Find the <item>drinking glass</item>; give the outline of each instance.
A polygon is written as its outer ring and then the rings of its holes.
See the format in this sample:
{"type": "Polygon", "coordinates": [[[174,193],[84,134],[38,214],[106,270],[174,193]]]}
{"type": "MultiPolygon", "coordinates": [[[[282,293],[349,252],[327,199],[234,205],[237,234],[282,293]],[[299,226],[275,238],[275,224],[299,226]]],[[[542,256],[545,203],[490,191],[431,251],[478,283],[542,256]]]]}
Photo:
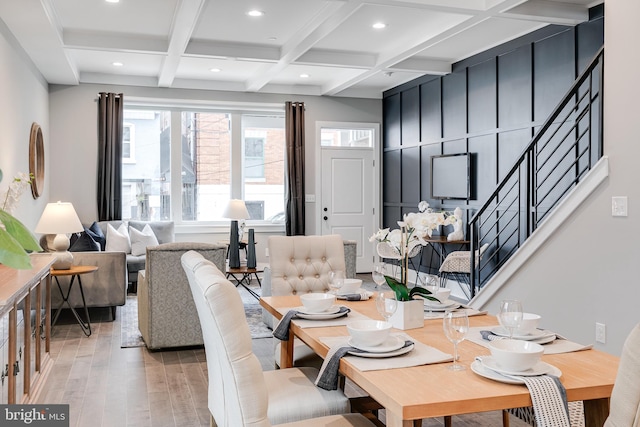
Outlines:
{"type": "MultiPolygon", "coordinates": [[[[431,292],[434,298],[439,288],[438,278],[432,275],[427,275],[426,278],[424,287],[431,292]]],[[[432,310],[431,304],[427,303],[427,307],[428,309],[427,313],[424,317],[436,317],[436,314],[432,310]]],[[[429,302],[433,302],[430,299],[429,302]]]]}
{"type": "Polygon", "coordinates": [[[345,273],[342,271],[329,271],[329,286],[332,293],[338,295],[339,289],[343,286],[345,277],[345,273]]]}
{"type": "Polygon", "coordinates": [[[469,324],[467,312],[463,310],[459,311],[450,311],[445,312],[443,319],[443,328],[445,335],[454,345],[453,364],[447,368],[456,371],[467,369],[464,365],[458,363],[457,344],[464,340],[469,328],[469,324]]]}
{"type": "Polygon", "coordinates": [[[379,313],[384,319],[388,322],[391,316],[396,312],[397,308],[397,302],[395,292],[389,289],[383,289],[381,288],[378,292],[376,299],[376,306],[379,313]]]}
{"type": "Polygon", "coordinates": [[[384,264],[380,263],[376,263],[373,267],[372,276],[373,281],[378,285],[378,287],[386,283],[385,277],[384,277],[386,272],[385,269],[384,264]]]}
{"type": "Polygon", "coordinates": [[[509,331],[509,339],[512,339],[514,330],[518,329],[521,325],[523,316],[523,308],[521,302],[517,300],[502,300],[500,306],[500,312],[498,318],[501,325],[509,331]]]}

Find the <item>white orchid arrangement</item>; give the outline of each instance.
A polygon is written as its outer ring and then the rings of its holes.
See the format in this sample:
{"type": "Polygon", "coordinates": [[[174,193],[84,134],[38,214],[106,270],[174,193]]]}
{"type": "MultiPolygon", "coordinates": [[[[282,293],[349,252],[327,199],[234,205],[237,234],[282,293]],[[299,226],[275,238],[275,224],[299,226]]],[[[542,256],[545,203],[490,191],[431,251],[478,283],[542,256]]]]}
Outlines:
{"type": "MultiPolygon", "coordinates": [[[[1,193],[0,200],[0,263],[16,269],[26,269],[31,268],[30,258],[27,251],[40,251],[42,250],[37,241],[31,233],[21,222],[11,215],[11,214],[17,203],[20,196],[31,182],[34,176],[20,173],[13,180],[9,185],[6,192],[1,193]]],[[[0,183],[2,180],[2,172],[0,169],[0,183]]]]}
{"type": "Polygon", "coordinates": [[[399,229],[381,229],[369,238],[369,242],[378,242],[377,250],[380,255],[385,258],[397,259],[401,261],[401,277],[399,282],[393,277],[385,276],[387,283],[395,292],[398,300],[405,301],[412,299],[413,295],[418,294],[428,299],[437,301],[428,290],[420,287],[414,287],[409,291],[408,286],[408,259],[418,254],[420,247],[428,244],[426,239],[432,236],[433,231],[440,226],[456,224],[457,219],[451,212],[445,211],[437,212],[430,208],[427,202],[421,201],[418,206],[419,212],[405,214],[402,221],[398,221],[399,229]]]}

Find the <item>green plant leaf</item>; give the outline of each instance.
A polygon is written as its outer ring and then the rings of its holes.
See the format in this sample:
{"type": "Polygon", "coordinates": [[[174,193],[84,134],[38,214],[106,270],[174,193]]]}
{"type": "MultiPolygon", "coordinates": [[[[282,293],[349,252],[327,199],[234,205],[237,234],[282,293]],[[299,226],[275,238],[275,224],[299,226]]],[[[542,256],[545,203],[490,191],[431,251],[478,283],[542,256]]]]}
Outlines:
{"type": "Polygon", "coordinates": [[[389,276],[385,276],[385,280],[389,287],[395,292],[396,298],[399,301],[408,301],[411,299],[410,297],[408,288],[403,284],[399,282],[394,278],[389,276]]]}
{"type": "Polygon", "coordinates": [[[415,287],[410,290],[409,295],[412,299],[414,295],[418,295],[426,299],[431,301],[440,302],[437,298],[434,297],[432,292],[427,289],[420,287],[415,287]]]}
{"type": "MultiPolygon", "coordinates": [[[[33,235],[21,222],[11,215],[3,210],[0,209],[0,221],[4,224],[6,231],[12,238],[16,240],[23,250],[36,251],[42,251],[42,249],[33,235]]],[[[0,248],[5,248],[1,243],[0,248]]]]}
{"type": "Polygon", "coordinates": [[[31,269],[31,261],[29,256],[18,241],[11,236],[7,231],[0,227],[0,263],[12,268],[19,269],[31,269]]]}

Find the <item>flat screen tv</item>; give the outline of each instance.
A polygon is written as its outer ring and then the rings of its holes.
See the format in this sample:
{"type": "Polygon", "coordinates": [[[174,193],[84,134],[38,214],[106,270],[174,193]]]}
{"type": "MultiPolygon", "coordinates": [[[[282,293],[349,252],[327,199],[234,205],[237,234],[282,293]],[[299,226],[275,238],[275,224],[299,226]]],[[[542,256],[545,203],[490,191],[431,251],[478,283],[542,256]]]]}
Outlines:
{"type": "Polygon", "coordinates": [[[433,199],[469,199],[471,190],[471,153],[461,153],[459,154],[431,156],[431,195],[433,199]]]}

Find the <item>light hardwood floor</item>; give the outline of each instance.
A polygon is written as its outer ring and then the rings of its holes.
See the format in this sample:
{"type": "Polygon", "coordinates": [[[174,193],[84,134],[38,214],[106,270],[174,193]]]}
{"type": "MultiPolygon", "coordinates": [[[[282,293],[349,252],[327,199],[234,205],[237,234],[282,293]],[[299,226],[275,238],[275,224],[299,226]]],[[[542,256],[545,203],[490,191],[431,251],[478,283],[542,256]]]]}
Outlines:
{"type": "MultiPolygon", "coordinates": [[[[115,321],[110,321],[108,309],[91,309],[93,334],[86,338],[71,316],[62,316],[53,331],[51,353],[55,364],[37,403],[48,404],[70,404],[70,427],[168,426],[183,427],[209,426],[209,413],[207,407],[207,388],[206,363],[203,349],[197,348],[152,352],[143,347],[137,348],[120,348],[120,315],[119,310],[115,321]]],[[[453,417],[453,426],[502,426],[500,411],[453,417]]],[[[253,349],[265,370],[273,369],[273,344],[271,338],[253,340],[253,349]]],[[[434,427],[443,425],[441,417],[423,421],[423,427],[434,427]]],[[[511,416],[511,426],[527,426],[520,421],[511,416]]]]}

